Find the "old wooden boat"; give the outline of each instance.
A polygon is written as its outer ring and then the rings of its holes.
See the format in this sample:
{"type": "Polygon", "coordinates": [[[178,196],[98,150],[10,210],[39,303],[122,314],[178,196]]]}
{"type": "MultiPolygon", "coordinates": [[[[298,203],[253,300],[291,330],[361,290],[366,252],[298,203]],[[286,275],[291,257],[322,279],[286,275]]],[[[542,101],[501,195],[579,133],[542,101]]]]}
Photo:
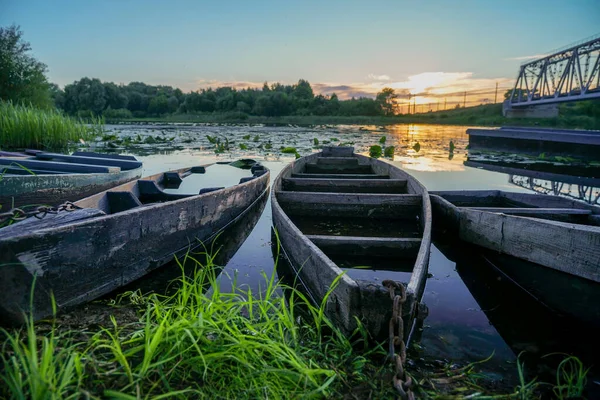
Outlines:
{"type": "MultiPolygon", "coordinates": [[[[193,179],[193,174],[202,174],[218,166],[202,166],[161,173],[116,187],[73,203],[81,209],[50,214],[41,219],[32,218],[0,229],[0,317],[4,323],[20,323],[29,311],[35,320],[52,314],[52,295],[59,309],[79,304],[98,297],[126,284],[194,248],[223,228],[251,205],[267,190],[269,183],[269,171],[261,165],[257,164],[231,187],[195,187],[195,194],[174,193],[175,188],[186,184],[182,178],[193,179]],[[34,296],[30,308],[30,292],[34,296]]],[[[225,166],[235,172],[220,172],[229,175],[237,173],[238,169],[231,166],[225,166]]]]}
{"type": "Polygon", "coordinates": [[[142,163],[132,156],[105,154],[89,152],[76,152],[71,155],[67,155],[30,150],[24,153],[12,153],[4,152],[0,153],[0,206],[3,211],[16,207],[44,205],[55,206],[66,201],[74,201],[141,177],[142,163]]]}
{"type": "Polygon", "coordinates": [[[457,236],[462,240],[534,263],[594,281],[600,283],[600,207],[557,196],[484,190],[486,191],[458,191],[430,192],[436,230],[440,225],[448,234],[457,236]]]}
{"type": "MultiPolygon", "coordinates": [[[[427,273],[431,235],[431,209],[427,190],[411,175],[388,163],[354,153],[351,147],[326,147],[320,152],[296,160],[282,171],[273,184],[272,201],[273,223],[283,247],[299,277],[312,297],[318,301],[326,300],[326,315],[344,332],[350,335],[357,327],[357,321],[361,322],[373,337],[381,338],[387,335],[392,306],[390,295],[382,282],[390,271],[402,273],[407,295],[402,311],[405,324],[412,324],[424,287],[427,273]],[[363,273],[366,268],[372,273],[363,273]]],[[[403,331],[406,340],[411,330],[407,328],[403,331]]]]}

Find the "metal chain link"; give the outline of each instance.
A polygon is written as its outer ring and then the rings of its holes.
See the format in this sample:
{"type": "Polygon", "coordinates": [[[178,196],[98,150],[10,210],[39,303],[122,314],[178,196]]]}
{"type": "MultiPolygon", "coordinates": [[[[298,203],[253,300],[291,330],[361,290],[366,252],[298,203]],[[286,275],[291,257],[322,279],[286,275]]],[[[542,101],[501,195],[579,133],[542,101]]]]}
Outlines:
{"type": "Polygon", "coordinates": [[[17,222],[33,216],[34,217],[40,219],[44,218],[48,214],[56,214],[59,212],[64,211],[71,212],[82,208],[71,202],[66,202],[57,207],[40,206],[31,211],[27,211],[27,212],[20,208],[14,208],[9,211],[4,213],[0,213],[0,224],[9,221],[17,222]]]}
{"type": "Polygon", "coordinates": [[[402,317],[402,306],[407,300],[406,288],[400,283],[390,280],[385,280],[381,283],[388,289],[393,304],[392,313],[389,323],[389,345],[388,358],[395,363],[395,374],[393,380],[393,385],[402,400],[414,400],[415,396],[411,389],[412,387],[412,379],[406,376],[404,368],[406,361],[406,345],[404,341],[404,321],[402,317]],[[400,290],[400,294],[396,294],[396,290],[400,290]]]}

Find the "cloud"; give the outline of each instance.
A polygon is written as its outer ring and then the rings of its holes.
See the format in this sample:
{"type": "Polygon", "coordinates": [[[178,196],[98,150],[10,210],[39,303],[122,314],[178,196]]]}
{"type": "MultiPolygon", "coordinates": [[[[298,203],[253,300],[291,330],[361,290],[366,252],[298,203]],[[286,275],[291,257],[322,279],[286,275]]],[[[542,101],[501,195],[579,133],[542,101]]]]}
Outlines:
{"type": "Polygon", "coordinates": [[[377,81],[389,81],[391,78],[387,75],[381,75],[369,74],[368,77],[369,79],[377,81]]]}
{"type": "Polygon", "coordinates": [[[522,61],[538,59],[544,58],[548,56],[550,54],[534,54],[536,55],[523,56],[507,58],[504,60],[511,60],[522,61]]]}
{"type": "MultiPolygon", "coordinates": [[[[406,104],[410,101],[418,104],[433,103],[444,100],[450,102],[462,102],[466,91],[467,93],[467,103],[477,101],[484,102],[488,99],[493,99],[496,93],[495,87],[498,83],[498,98],[501,99],[504,91],[512,87],[513,78],[476,78],[472,72],[427,72],[409,76],[403,80],[393,80],[386,75],[380,76],[369,74],[374,79],[369,82],[341,83],[337,82],[326,82],[310,83],[315,94],[330,95],[335,93],[341,100],[364,97],[373,98],[385,87],[393,88],[398,96],[399,104],[406,104]],[[388,79],[374,80],[383,77],[388,79]]],[[[236,81],[223,81],[203,79],[198,79],[196,90],[210,87],[214,88],[226,86],[238,89],[253,88],[262,88],[264,82],[236,81]]],[[[280,82],[285,85],[289,82],[280,82]]]]}

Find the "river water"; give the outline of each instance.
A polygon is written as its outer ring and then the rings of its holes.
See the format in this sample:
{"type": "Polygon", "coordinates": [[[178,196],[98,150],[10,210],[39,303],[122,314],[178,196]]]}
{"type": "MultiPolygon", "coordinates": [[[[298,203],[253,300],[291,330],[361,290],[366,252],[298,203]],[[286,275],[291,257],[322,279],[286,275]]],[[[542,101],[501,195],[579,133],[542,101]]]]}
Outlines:
{"type": "MultiPolygon", "coordinates": [[[[369,146],[379,144],[385,136],[385,146],[395,146],[395,156],[388,161],[412,174],[430,190],[494,189],[521,192],[542,192],[582,198],[597,205],[600,194],[600,184],[594,187],[594,177],[600,177],[598,165],[575,165],[571,159],[549,160],[543,155],[533,158],[504,154],[479,154],[469,150],[465,126],[416,125],[370,126],[328,126],[200,125],[171,124],[167,125],[123,125],[107,126],[108,133],[116,136],[94,144],[95,151],[107,150],[134,155],[144,163],[144,176],[171,169],[239,158],[252,158],[260,161],[271,170],[271,180],[294,158],[294,154],[284,154],[279,149],[293,146],[301,156],[318,150],[315,145],[352,144],[359,153],[368,154],[369,146]],[[563,171],[573,168],[588,175],[584,186],[571,179],[566,182],[544,180],[542,175],[509,175],[484,169],[487,162],[527,169],[563,171]],[[216,154],[217,140],[223,145],[222,152],[216,154]]],[[[551,369],[552,357],[540,358],[555,351],[576,354],[590,366],[600,353],[597,343],[597,328],[581,324],[563,311],[549,308],[528,288],[514,282],[501,271],[490,266],[487,256],[477,249],[447,243],[442,236],[431,248],[430,273],[423,300],[430,310],[422,332],[413,343],[412,358],[423,364],[455,363],[460,364],[481,360],[493,355],[490,360],[479,366],[490,380],[502,385],[514,386],[517,382],[516,357],[524,351],[522,358],[531,374],[545,376],[551,369]]],[[[267,202],[264,212],[244,243],[229,261],[220,277],[222,289],[229,290],[234,279],[239,284],[257,291],[264,282],[263,274],[270,276],[274,269],[271,241],[271,209],[267,202]]],[[[563,296],[567,307],[575,294],[556,291],[555,297],[563,296]]],[[[578,288],[578,280],[562,276],[556,279],[566,280],[570,287],[578,288]]]]}

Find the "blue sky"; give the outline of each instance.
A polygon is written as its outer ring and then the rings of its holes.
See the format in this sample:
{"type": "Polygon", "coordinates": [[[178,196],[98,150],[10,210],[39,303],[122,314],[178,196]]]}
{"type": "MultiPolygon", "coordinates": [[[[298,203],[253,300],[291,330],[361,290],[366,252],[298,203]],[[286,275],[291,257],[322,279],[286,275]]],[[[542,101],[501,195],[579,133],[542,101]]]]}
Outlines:
{"type": "Polygon", "coordinates": [[[303,78],[310,81],[318,91],[327,92],[333,87],[341,91],[370,93],[386,85],[411,91],[436,86],[450,91],[492,87],[498,81],[502,87],[509,86],[517,75],[520,57],[541,54],[600,32],[600,0],[494,1],[490,0],[362,1],[285,1],[150,1],[124,0],[118,1],[0,0],[0,26],[19,24],[36,57],[48,65],[50,80],[62,86],[86,76],[119,83],[135,81],[176,86],[186,91],[227,83],[241,85],[259,84],[264,81],[291,83],[303,78]]]}

